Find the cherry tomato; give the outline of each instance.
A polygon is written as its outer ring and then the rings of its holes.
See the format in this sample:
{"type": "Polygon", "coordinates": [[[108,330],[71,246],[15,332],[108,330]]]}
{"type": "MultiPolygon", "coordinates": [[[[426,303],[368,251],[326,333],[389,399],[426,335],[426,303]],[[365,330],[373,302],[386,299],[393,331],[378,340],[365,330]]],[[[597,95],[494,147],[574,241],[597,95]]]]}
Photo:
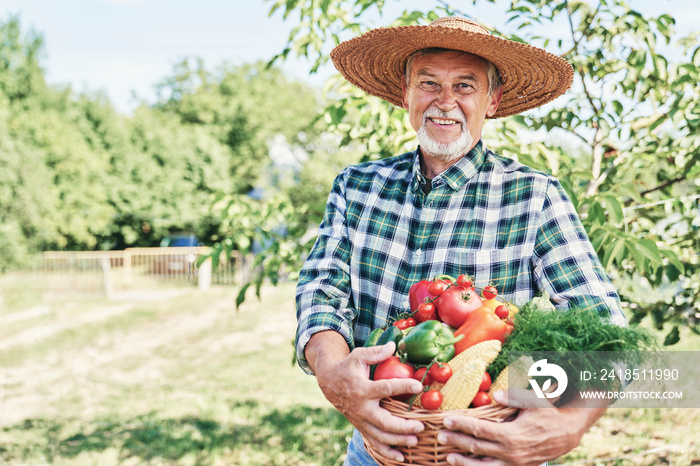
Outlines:
{"type": "Polygon", "coordinates": [[[485,299],[491,299],[495,298],[498,294],[497,290],[494,286],[490,285],[484,288],[482,294],[485,299]]]}
{"type": "Polygon", "coordinates": [[[417,313],[421,322],[429,320],[436,320],[436,309],[434,304],[425,302],[420,304],[418,308],[417,313]]]}
{"type": "Polygon", "coordinates": [[[506,306],[504,305],[500,305],[496,307],[494,311],[496,315],[497,316],[501,319],[505,319],[509,316],[509,312],[506,306]]]}
{"type": "Polygon", "coordinates": [[[462,274],[458,276],[457,281],[456,280],[457,285],[461,286],[465,288],[471,288],[473,285],[473,281],[471,277],[465,274],[462,274]]]}
{"type": "Polygon", "coordinates": [[[492,400],[491,399],[487,392],[483,391],[479,391],[476,395],[471,404],[475,407],[490,405],[492,400]]]}
{"type": "Polygon", "coordinates": [[[450,366],[446,364],[441,363],[437,363],[432,365],[429,370],[429,375],[437,382],[441,383],[445,383],[449,380],[452,375],[452,370],[450,366]]]}
{"type": "Polygon", "coordinates": [[[428,390],[422,394],[420,399],[422,407],[428,410],[437,410],[441,406],[443,399],[442,394],[437,390],[428,390]]]}
{"type": "Polygon", "coordinates": [[[490,376],[488,372],[485,371],[483,376],[482,377],[482,381],[479,387],[479,391],[488,391],[491,386],[492,381],[490,376]]]}
{"type": "Polygon", "coordinates": [[[433,382],[432,378],[429,374],[427,375],[424,374],[428,371],[426,367],[421,367],[415,371],[413,378],[417,380],[422,382],[424,386],[428,386],[432,384],[433,382]],[[424,375],[425,375],[425,379],[423,379],[424,375]]]}
{"type": "Polygon", "coordinates": [[[416,324],[416,320],[412,317],[410,317],[406,319],[407,323],[407,327],[414,327],[416,324]]]}
{"type": "Polygon", "coordinates": [[[441,281],[433,281],[428,287],[428,293],[433,294],[431,295],[437,296],[439,295],[446,290],[448,285],[445,282],[441,281]]]}
{"type": "Polygon", "coordinates": [[[400,330],[404,330],[408,328],[409,327],[407,319],[400,319],[400,320],[395,321],[393,325],[400,329],[400,330]]]}

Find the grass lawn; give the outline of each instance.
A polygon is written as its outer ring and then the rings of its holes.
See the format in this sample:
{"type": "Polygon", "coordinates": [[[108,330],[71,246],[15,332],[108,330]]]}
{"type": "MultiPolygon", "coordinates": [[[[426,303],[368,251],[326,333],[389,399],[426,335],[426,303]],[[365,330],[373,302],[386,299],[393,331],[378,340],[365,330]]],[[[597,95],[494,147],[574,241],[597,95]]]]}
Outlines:
{"type": "MultiPolygon", "coordinates": [[[[341,465],[351,432],[349,423],[326,402],[313,377],[305,375],[292,361],[292,341],[295,325],[293,284],[264,289],[261,302],[252,297],[236,312],[233,305],[237,290],[218,286],[205,292],[190,287],[139,298],[126,296],[113,299],[68,297],[48,298],[5,277],[0,279],[0,423],[0,465],[341,465]]],[[[700,410],[633,410],[611,409],[585,436],[582,445],[555,463],[617,465],[689,464],[700,457],[698,438],[700,410]]],[[[700,350],[689,335],[684,350],[700,350]]]]}

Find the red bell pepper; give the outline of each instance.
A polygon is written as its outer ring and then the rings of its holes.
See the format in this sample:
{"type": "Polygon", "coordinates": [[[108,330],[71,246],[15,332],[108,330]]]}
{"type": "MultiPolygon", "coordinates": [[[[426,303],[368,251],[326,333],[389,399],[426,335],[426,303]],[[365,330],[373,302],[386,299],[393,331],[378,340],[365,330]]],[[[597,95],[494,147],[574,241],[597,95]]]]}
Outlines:
{"type": "Polygon", "coordinates": [[[432,280],[421,280],[412,285],[409,290],[409,299],[410,309],[412,313],[416,313],[413,316],[416,320],[418,322],[422,321],[421,316],[416,312],[421,303],[425,302],[427,299],[431,300],[435,297],[428,292],[428,287],[432,282],[432,280]]]}
{"type": "Polygon", "coordinates": [[[454,332],[455,338],[462,334],[465,337],[455,343],[456,355],[479,342],[496,339],[503,343],[512,330],[513,327],[503,320],[496,316],[494,312],[487,307],[482,306],[472,312],[463,324],[454,332]]]}

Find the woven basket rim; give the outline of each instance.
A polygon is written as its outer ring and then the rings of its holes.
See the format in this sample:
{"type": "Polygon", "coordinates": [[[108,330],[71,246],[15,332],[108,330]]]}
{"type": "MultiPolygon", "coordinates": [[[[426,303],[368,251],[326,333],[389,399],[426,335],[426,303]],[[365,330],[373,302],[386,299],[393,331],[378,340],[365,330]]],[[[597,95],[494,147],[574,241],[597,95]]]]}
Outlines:
{"type": "Polygon", "coordinates": [[[399,107],[403,107],[402,79],[408,57],[418,50],[435,47],[472,53],[492,62],[496,66],[503,81],[503,97],[492,119],[513,115],[545,104],[565,93],[571,87],[573,80],[573,68],[565,59],[534,46],[501,38],[490,34],[487,29],[475,22],[459,17],[438,18],[429,25],[419,25],[379,28],[341,43],[332,50],[330,56],[336,68],[349,81],[368,94],[379,97],[399,107]]]}
{"type": "Polygon", "coordinates": [[[515,417],[519,409],[501,405],[492,405],[475,408],[445,411],[435,410],[428,410],[412,407],[409,412],[407,403],[389,398],[381,399],[380,405],[395,415],[408,419],[415,419],[424,422],[426,428],[418,434],[418,444],[413,447],[394,447],[403,453],[405,460],[401,462],[385,457],[375,450],[365,441],[365,447],[372,458],[382,465],[403,465],[407,464],[422,465],[448,465],[446,457],[449,452],[455,451],[452,447],[440,445],[437,441],[437,433],[444,428],[442,422],[445,417],[458,414],[499,422],[506,422],[515,417]]]}

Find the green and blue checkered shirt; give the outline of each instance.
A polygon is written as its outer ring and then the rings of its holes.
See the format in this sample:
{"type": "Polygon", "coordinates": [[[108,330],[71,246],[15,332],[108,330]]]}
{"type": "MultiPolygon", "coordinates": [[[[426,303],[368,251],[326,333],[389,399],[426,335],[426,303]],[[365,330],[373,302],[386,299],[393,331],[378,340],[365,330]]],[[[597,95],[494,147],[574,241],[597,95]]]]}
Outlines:
{"type": "Polygon", "coordinates": [[[591,245],[572,204],[557,179],[488,150],[480,141],[469,153],[432,181],[432,190],[426,195],[421,188],[426,181],[421,173],[418,150],[395,157],[348,167],[335,178],[317,240],[301,271],[296,292],[298,326],[296,340],[298,362],[306,372],[311,373],[304,355],[305,345],[315,332],[332,329],[342,335],[351,349],[362,344],[372,329],[385,325],[389,319],[409,309],[408,292],[412,283],[441,274],[473,276],[478,287],[494,284],[503,298],[517,305],[525,303],[545,290],[558,310],[572,307],[593,308],[611,317],[614,323],[624,323],[618,296],[591,245]]]}

